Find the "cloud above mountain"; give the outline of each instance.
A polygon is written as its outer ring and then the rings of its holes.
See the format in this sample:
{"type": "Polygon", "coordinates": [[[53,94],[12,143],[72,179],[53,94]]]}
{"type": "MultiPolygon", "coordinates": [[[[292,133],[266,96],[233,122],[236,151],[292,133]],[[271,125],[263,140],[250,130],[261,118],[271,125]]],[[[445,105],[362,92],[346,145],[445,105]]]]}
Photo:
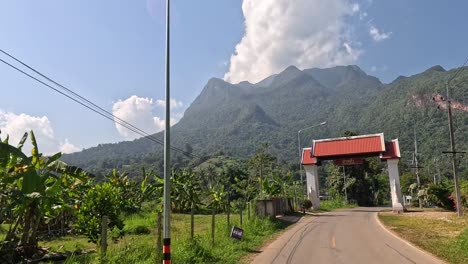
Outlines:
{"type": "Polygon", "coordinates": [[[300,68],[325,67],[354,63],[361,54],[359,47],[350,37],[350,27],[346,22],[346,18],[359,12],[359,5],[353,4],[346,0],[298,0],[294,1],[286,0],[266,1],[244,0],[242,6],[245,22],[245,33],[240,42],[236,45],[234,54],[230,58],[229,71],[224,75],[224,79],[232,83],[236,83],[246,80],[255,83],[271,75],[279,72],[291,64],[300,68]]]}
{"type": "MultiPolygon", "coordinates": [[[[121,125],[122,120],[149,134],[153,134],[164,130],[165,126],[165,120],[155,115],[153,111],[154,111],[155,106],[160,107],[165,107],[165,100],[153,100],[152,98],[140,97],[133,95],[126,99],[115,102],[112,108],[113,115],[121,120],[116,119],[115,126],[119,134],[127,140],[133,139],[141,137],[141,135],[121,125]]],[[[176,124],[184,114],[178,112],[172,112],[171,125],[176,124]]],[[[172,108],[181,108],[185,105],[183,103],[172,98],[170,102],[172,108]]]]}
{"type": "MultiPolygon", "coordinates": [[[[174,99],[170,99],[170,105],[171,109],[178,108],[180,108],[184,106],[184,104],[180,101],[178,101],[174,99]]],[[[165,100],[158,99],[157,101],[156,99],[156,105],[163,108],[166,106],[165,100]]]]}
{"type": "Polygon", "coordinates": [[[369,29],[369,33],[373,40],[377,42],[379,42],[389,38],[392,34],[392,32],[385,32],[382,30],[373,25],[371,25],[369,29]]]}
{"type": "MultiPolygon", "coordinates": [[[[0,128],[1,132],[0,137],[4,140],[8,134],[10,144],[16,146],[25,133],[33,130],[38,143],[39,151],[47,155],[53,154],[60,151],[63,153],[69,153],[82,150],[65,139],[65,143],[56,138],[52,125],[47,116],[37,117],[39,116],[31,116],[24,113],[18,114],[11,112],[7,112],[0,110],[0,128]]],[[[32,147],[29,138],[23,147],[23,151],[29,154],[32,147]]]]}

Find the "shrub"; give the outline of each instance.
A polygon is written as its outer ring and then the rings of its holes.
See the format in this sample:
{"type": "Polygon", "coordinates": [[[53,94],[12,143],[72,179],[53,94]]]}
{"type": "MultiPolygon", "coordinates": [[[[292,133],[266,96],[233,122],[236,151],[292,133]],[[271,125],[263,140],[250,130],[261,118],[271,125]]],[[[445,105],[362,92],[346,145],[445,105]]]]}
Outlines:
{"type": "Polygon", "coordinates": [[[151,232],[151,230],[146,226],[142,225],[138,225],[127,231],[131,234],[139,235],[150,234],[151,232]]]}
{"type": "Polygon", "coordinates": [[[122,219],[120,218],[122,201],[120,198],[120,190],[109,183],[99,183],[93,188],[89,189],[82,200],[82,202],[79,206],[78,210],[76,226],[78,232],[86,235],[92,243],[97,243],[101,229],[102,217],[107,216],[109,220],[108,226],[111,231],[115,228],[122,230],[124,225],[122,219]]]}
{"type": "Polygon", "coordinates": [[[302,207],[306,209],[310,209],[312,207],[312,203],[311,201],[307,199],[308,200],[304,200],[302,203],[302,207]]]}
{"type": "Polygon", "coordinates": [[[454,210],[455,206],[454,200],[451,198],[452,189],[451,187],[446,185],[447,184],[438,184],[440,185],[431,184],[427,189],[427,201],[433,203],[437,206],[443,208],[447,210],[454,210]]]}

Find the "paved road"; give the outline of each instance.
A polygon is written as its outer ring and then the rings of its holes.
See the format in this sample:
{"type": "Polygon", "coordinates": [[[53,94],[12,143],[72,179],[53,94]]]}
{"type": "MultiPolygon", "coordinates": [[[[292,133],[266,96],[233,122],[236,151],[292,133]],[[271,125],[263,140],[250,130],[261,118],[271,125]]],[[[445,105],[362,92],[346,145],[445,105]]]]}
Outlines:
{"type": "Polygon", "coordinates": [[[252,263],[258,264],[275,263],[281,264],[288,263],[315,263],[362,264],[367,263],[390,264],[412,264],[419,263],[430,264],[443,262],[411,246],[397,238],[381,227],[375,216],[382,208],[356,208],[336,211],[311,217],[304,217],[290,229],[263,250],[260,254],[256,256],[252,263]]]}

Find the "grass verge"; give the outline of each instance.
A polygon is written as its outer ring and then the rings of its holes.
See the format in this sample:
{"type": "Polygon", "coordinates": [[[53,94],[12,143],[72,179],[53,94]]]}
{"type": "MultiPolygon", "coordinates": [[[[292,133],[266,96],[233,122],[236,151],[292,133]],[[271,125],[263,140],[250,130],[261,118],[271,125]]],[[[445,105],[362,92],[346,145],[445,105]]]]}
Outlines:
{"type": "Polygon", "coordinates": [[[324,200],[320,201],[320,209],[316,210],[312,210],[311,212],[328,212],[337,209],[350,208],[354,208],[358,207],[356,204],[352,203],[347,203],[342,199],[335,199],[331,200],[324,200]]]}
{"type": "Polygon", "coordinates": [[[438,257],[452,263],[468,263],[468,217],[457,217],[454,213],[440,212],[415,212],[396,215],[393,213],[379,213],[379,218],[383,224],[395,232],[401,237],[438,257]]]}
{"type": "MultiPolygon", "coordinates": [[[[240,226],[239,215],[231,215],[231,226],[227,226],[226,215],[216,215],[215,243],[211,243],[211,215],[195,215],[195,232],[196,236],[194,240],[190,240],[190,216],[182,214],[173,214],[171,223],[172,259],[174,263],[238,263],[248,254],[256,251],[261,245],[290,224],[279,220],[252,218],[249,222],[244,215],[244,223],[240,226]],[[240,242],[229,237],[230,229],[233,224],[244,229],[244,237],[240,242]]],[[[154,263],[156,259],[156,213],[148,213],[137,214],[125,217],[124,237],[114,242],[109,239],[109,245],[107,255],[108,263],[154,263]]],[[[87,238],[80,236],[69,236],[40,242],[41,246],[45,246],[57,251],[72,251],[90,249],[97,249],[96,245],[87,242],[87,238]]],[[[69,258],[65,263],[97,263],[99,259],[99,253],[83,255],[77,255],[69,258]]]]}

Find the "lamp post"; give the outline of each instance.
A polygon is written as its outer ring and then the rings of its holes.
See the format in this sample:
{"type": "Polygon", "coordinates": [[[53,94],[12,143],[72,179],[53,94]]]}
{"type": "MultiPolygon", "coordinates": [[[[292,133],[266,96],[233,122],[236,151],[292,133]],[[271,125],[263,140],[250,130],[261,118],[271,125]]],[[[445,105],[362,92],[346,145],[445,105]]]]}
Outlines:
{"type": "Polygon", "coordinates": [[[327,124],[326,120],[325,122],[301,129],[297,132],[298,140],[299,159],[300,173],[301,186],[302,190],[302,195],[304,199],[305,194],[304,193],[304,185],[302,169],[301,161],[302,157],[302,149],[300,139],[300,133],[305,130],[306,130],[320,126],[327,124]]]}
{"type": "Polygon", "coordinates": [[[170,176],[171,172],[170,165],[170,0],[166,0],[166,34],[165,79],[166,88],[165,91],[165,104],[166,102],[165,111],[166,109],[165,116],[164,147],[164,176],[163,199],[163,234],[164,232],[163,241],[163,264],[171,264],[171,255],[170,223],[171,199],[170,200],[171,187],[170,176]]]}

